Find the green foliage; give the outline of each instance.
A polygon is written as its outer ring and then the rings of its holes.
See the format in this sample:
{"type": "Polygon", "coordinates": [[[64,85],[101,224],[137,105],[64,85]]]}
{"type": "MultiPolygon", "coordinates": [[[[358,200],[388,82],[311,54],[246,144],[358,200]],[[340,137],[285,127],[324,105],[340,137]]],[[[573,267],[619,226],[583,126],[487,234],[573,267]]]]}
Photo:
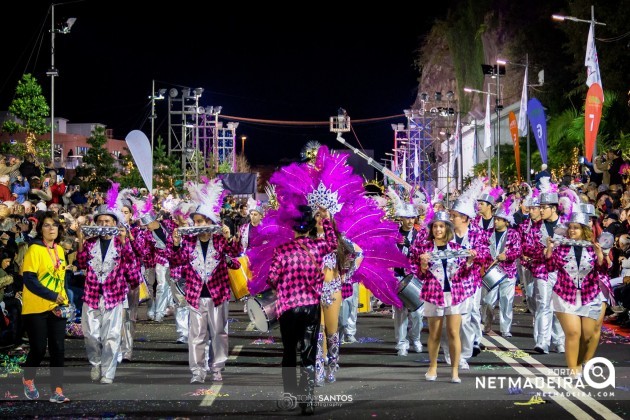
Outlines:
{"type": "Polygon", "coordinates": [[[87,138],[87,143],[91,146],[88,150],[83,160],[89,171],[86,175],[86,181],[89,189],[95,190],[106,191],[110,186],[109,180],[113,178],[113,176],[116,172],[115,161],[114,157],[110,154],[106,148],[107,138],[105,134],[105,127],[97,126],[94,130],[91,137],[87,138]]]}
{"type": "MultiPolygon", "coordinates": [[[[35,135],[40,135],[50,132],[49,127],[46,122],[46,119],[49,115],[49,108],[45,98],[42,94],[42,89],[36,79],[29,74],[24,74],[18,84],[16,88],[15,96],[8,109],[11,114],[19,120],[19,122],[10,119],[5,121],[2,126],[2,130],[10,134],[21,133],[25,133],[27,138],[34,139],[35,135]]],[[[50,142],[46,140],[39,140],[35,139],[32,144],[33,150],[29,150],[35,153],[38,161],[48,161],[51,159],[50,152],[50,142]]],[[[27,152],[27,147],[25,143],[19,143],[9,146],[8,152],[21,156],[27,152]]]]}
{"type": "Polygon", "coordinates": [[[169,156],[166,149],[166,145],[160,135],[157,139],[156,147],[153,154],[154,168],[154,188],[167,188],[165,189],[175,188],[175,182],[178,178],[182,178],[181,161],[174,155],[169,156]]]}
{"type": "Polygon", "coordinates": [[[128,153],[124,155],[121,160],[122,168],[121,174],[119,176],[115,181],[121,184],[121,188],[127,188],[138,187],[143,185],[143,181],[139,171],[129,151],[125,148],[128,153]]]}
{"type": "Polygon", "coordinates": [[[49,128],[46,123],[46,119],[49,115],[49,108],[45,98],[42,94],[42,90],[36,79],[29,74],[24,74],[16,89],[15,97],[9,107],[9,112],[19,119],[21,123],[10,120],[5,121],[2,128],[10,134],[14,134],[18,132],[31,133],[39,135],[49,132],[49,128]]]}
{"type": "Polygon", "coordinates": [[[484,58],[484,53],[481,35],[486,29],[483,23],[483,17],[485,10],[483,6],[489,3],[485,1],[474,1],[470,0],[463,5],[449,11],[446,28],[446,35],[454,66],[458,89],[458,97],[460,101],[460,111],[465,114],[469,111],[472,104],[472,96],[464,93],[464,87],[469,86],[482,90],[484,78],[481,68],[484,58]]]}

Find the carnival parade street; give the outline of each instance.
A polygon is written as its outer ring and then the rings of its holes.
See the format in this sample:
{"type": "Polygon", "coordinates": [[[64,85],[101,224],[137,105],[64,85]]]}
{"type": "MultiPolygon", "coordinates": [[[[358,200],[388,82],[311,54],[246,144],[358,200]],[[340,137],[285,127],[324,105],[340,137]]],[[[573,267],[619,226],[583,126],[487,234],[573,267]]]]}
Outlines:
{"type": "MultiPolygon", "coordinates": [[[[572,418],[627,418],[630,414],[630,361],[628,355],[630,338],[615,334],[611,325],[605,324],[597,356],[610,360],[615,371],[614,384],[596,390],[584,382],[571,388],[571,382],[565,383],[565,355],[556,353],[538,354],[533,351],[531,314],[526,313],[521,296],[516,296],[513,336],[505,339],[495,332],[484,335],[485,350],[469,360],[470,370],[460,370],[461,384],[450,383],[449,367],[440,351],[436,382],[425,382],[424,372],[429,362],[426,347],[427,330],[425,325],[421,338],[426,348],[419,354],[410,349],[406,357],[397,356],[392,330],[393,322],[390,307],[358,314],[356,343],[342,343],[337,380],[315,389],[317,418],[376,418],[387,419],[420,418],[531,418],[538,416],[557,419],[572,418]]],[[[154,417],[167,418],[212,417],[288,418],[300,416],[300,409],[291,410],[291,397],[283,394],[281,375],[282,342],[277,327],[266,334],[256,330],[243,309],[244,303],[231,300],[229,307],[230,353],[221,382],[189,383],[188,348],[186,344],[178,344],[174,318],[168,316],[162,324],[146,320],[146,305],[140,305],[133,360],[119,365],[115,383],[106,385],[90,380],[83,339],[66,339],[65,391],[73,397],[68,404],[50,404],[47,399],[29,401],[24,398],[20,374],[7,373],[0,380],[3,401],[0,405],[0,416],[8,418],[32,417],[111,418],[154,417]]],[[[602,372],[595,368],[592,379],[601,383],[608,379],[609,372],[604,365],[602,372]]],[[[43,391],[47,388],[47,369],[44,365],[39,386],[43,391]]],[[[3,360],[16,359],[20,354],[14,353],[3,360]]]]}

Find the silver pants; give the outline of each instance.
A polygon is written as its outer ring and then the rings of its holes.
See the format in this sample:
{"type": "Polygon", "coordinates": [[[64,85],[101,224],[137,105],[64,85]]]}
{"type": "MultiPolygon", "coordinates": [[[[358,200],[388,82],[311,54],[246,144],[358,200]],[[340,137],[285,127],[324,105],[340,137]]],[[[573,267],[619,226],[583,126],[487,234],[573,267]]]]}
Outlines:
{"type": "Polygon", "coordinates": [[[153,295],[149,303],[149,308],[147,314],[149,318],[153,318],[159,320],[165,316],[166,309],[172,298],[170,294],[170,288],[167,279],[170,274],[169,268],[167,265],[157,264],[154,269],[147,269],[146,272],[150,294],[152,295],[153,285],[157,280],[157,285],[154,298],[153,295]]]}
{"type": "Polygon", "coordinates": [[[139,303],[139,287],[129,290],[128,295],[127,293],[128,308],[124,309],[124,316],[121,334],[122,338],[121,343],[121,358],[127,359],[131,360],[132,356],[135,327],[137,319],[137,315],[139,303]]]}
{"type": "Polygon", "coordinates": [[[349,297],[343,300],[339,317],[339,329],[342,334],[346,336],[350,335],[355,336],[357,328],[356,326],[358,314],[358,304],[359,284],[354,282],[353,287],[353,294],[349,297]]]}
{"type": "Polygon", "coordinates": [[[189,306],[181,307],[178,306],[176,310],[176,329],[178,337],[178,340],[184,341],[188,341],[189,329],[189,306]]]}
{"type": "Polygon", "coordinates": [[[515,292],[516,278],[507,278],[499,284],[499,286],[488,292],[484,287],[482,294],[482,301],[483,323],[485,327],[489,329],[493,323],[494,315],[494,309],[498,300],[500,311],[500,333],[510,333],[513,317],[513,307],[515,292]]]}
{"type": "Polygon", "coordinates": [[[534,293],[536,308],[534,320],[534,335],[535,345],[548,352],[551,344],[564,346],[564,333],[557,318],[553,313],[551,307],[551,298],[553,288],[557,279],[556,273],[549,273],[548,280],[535,279],[534,293]]]}
{"type": "Polygon", "coordinates": [[[206,373],[206,367],[209,362],[212,371],[219,371],[223,369],[228,358],[229,347],[228,344],[228,301],[216,306],[211,298],[200,298],[198,310],[190,306],[189,313],[189,337],[188,341],[189,351],[189,366],[192,373],[205,379],[206,373]],[[206,358],[206,347],[209,344],[208,354],[206,358]],[[211,364],[208,360],[212,360],[211,364]]]}
{"type": "Polygon", "coordinates": [[[82,325],[88,360],[92,366],[101,366],[101,375],[106,378],[114,380],[120,350],[121,338],[121,332],[123,321],[123,303],[119,304],[110,310],[106,310],[103,297],[101,296],[98,309],[92,309],[85,303],[83,304],[82,321],[82,325]]]}
{"type": "MultiPolygon", "coordinates": [[[[470,311],[462,315],[462,319],[460,332],[461,342],[461,359],[468,359],[472,357],[473,349],[474,346],[478,346],[481,340],[481,318],[480,314],[481,290],[482,286],[476,290],[472,297],[472,306],[470,311]]],[[[448,342],[444,333],[442,336],[442,347],[446,353],[448,351],[448,342]]]]}
{"type": "Polygon", "coordinates": [[[412,312],[404,307],[400,309],[393,307],[393,313],[395,325],[395,330],[396,350],[409,349],[409,342],[407,338],[409,332],[409,337],[413,343],[421,341],[421,333],[423,325],[423,306],[417,310],[412,312]],[[411,326],[409,328],[409,322],[411,322],[411,326]]]}
{"type": "Polygon", "coordinates": [[[519,264],[518,266],[519,270],[519,275],[527,303],[527,307],[532,314],[535,314],[536,309],[535,300],[535,295],[534,291],[535,287],[535,282],[531,271],[519,264]]]}

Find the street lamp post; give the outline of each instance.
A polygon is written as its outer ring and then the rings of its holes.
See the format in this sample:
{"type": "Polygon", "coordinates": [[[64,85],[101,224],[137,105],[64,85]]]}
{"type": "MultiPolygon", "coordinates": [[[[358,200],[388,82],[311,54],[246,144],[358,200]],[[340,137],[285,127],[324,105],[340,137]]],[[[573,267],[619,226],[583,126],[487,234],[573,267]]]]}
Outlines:
{"type": "Polygon", "coordinates": [[[151,117],[150,115],[151,122],[151,160],[153,163],[154,145],[154,128],[156,116],[155,111],[155,101],[164,99],[164,94],[166,93],[166,89],[160,89],[156,97],[155,92],[155,80],[152,80],[152,94],[149,98],[151,99],[151,117]]]}
{"type": "Polygon", "coordinates": [[[241,153],[244,157],[245,145],[245,141],[247,138],[247,136],[243,135],[241,137],[241,153]]]}
{"type": "Polygon", "coordinates": [[[76,21],[76,18],[71,18],[67,19],[66,24],[59,30],[55,29],[55,6],[66,4],[64,3],[53,3],[51,6],[51,67],[45,74],[51,77],[51,119],[50,124],[51,128],[50,132],[51,144],[51,167],[54,168],[55,151],[54,150],[54,141],[55,122],[54,118],[55,106],[55,77],[59,76],[58,70],[55,67],[55,37],[56,33],[64,34],[68,34],[76,21]]]}

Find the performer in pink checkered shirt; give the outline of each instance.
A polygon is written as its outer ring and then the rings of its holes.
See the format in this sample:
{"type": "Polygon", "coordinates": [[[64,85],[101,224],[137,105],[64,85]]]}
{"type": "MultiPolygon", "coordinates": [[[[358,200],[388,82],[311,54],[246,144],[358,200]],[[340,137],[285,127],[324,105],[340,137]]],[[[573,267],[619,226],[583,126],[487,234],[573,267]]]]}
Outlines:
{"type": "Polygon", "coordinates": [[[317,341],[320,327],[321,311],[320,305],[321,293],[324,280],[323,266],[324,256],[335,251],[337,247],[337,239],[331,224],[328,212],[321,212],[324,237],[316,239],[309,237],[309,232],[315,227],[316,221],[309,206],[303,205],[299,206],[301,215],[293,224],[295,239],[276,248],[269,271],[267,283],[277,291],[277,314],[279,319],[283,345],[282,374],[285,393],[300,397],[300,402],[303,411],[314,409],[312,401],[315,384],[315,364],[317,353],[317,341]],[[299,346],[300,350],[300,377],[299,386],[296,378],[296,350],[299,346]]]}
{"type": "Polygon", "coordinates": [[[554,286],[552,296],[552,307],[565,333],[565,358],[572,377],[576,378],[581,376],[582,365],[594,357],[599,341],[606,303],[606,296],[610,295],[610,283],[607,272],[608,266],[600,244],[594,242],[588,214],[575,212],[570,215],[568,227],[568,239],[580,242],[574,245],[568,244],[554,245],[553,239],[547,236],[547,246],[545,252],[547,266],[549,271],[557,271],[557,280],[554,286]]]}
{"type": "Polygon", "coordinates": [[[181,267],[181,276],[186,279],[186,300],[189,305],[189,335],[188,339],[189,357],[189,367],[192,373],[191,383],[205,383],[207,369],[211,369],[213,382],[221,382],[223,370],[229,354],[228,337],[228,308],[230,293],[228,271],[228,263],[237,265],[229,268],[240,268],[237,258],[242,249],[236,237],[231,237],[229,228],[221,223],[219,213],[223,195],[221,180],[215,179],[197,184],[189,182],[186,186],[193,201],[199,203],[191,215],[195,227],[215,226],[214,231],[187,236],[183,239],[178,229],[174,230],[172,236],[166,237],[166,248],[170,250],[169,264],[174,268],[181,267]],[[207,345],[212,346],[210,362],[206,353],[207,345]]]}
{"type": "MultiPolygon", "coordinates": [[[[475,292],[471,298],[471,310],[462,315],[461,332],[460,336],[462,349],[458,368],[464,370],[470,369],[467,359],[478,355],[481,351],[480,345],[482,336],[480,307],[481,299],[481,274],[482,262],[486,259],[484,255],[488,254],[488,242],[486,232],[473,223],[476,214],[475,199],[483,186],[480,179],[475,179],[461,196],[456,199],[450,211],[450,219],[453,224],[454,241],[466,249],[475,249],[478,255],[475,261],[477,267],[470,271],[475,292]]],[[[446,341],[446,337],[442,336],[442,342],[446,361],[449,365],[451,361],[446,341]]]]}
{"type": "Polygon", "coordinates": [[[451,357],[453,361],[451,369],[451,383],[461,383],[458,373],[461,349],[460,332],[462,315],[470,310],[471,302],[470,298],[474,293],[474,286],[470,274],[476,254],[476,250],[469,250],[469,258],[461,257],[431,258],[431,253],[438,251],[458,251],[463,248],[453,240],[452,224],[449,213],[439,210],[428,225],[430,233],[426,241],[416,242],[410,252],[410,260],[412,264],[412,271],[416,271],[419,279],[423,284],[421,296],[424,301],[424,314],[429,320],[429,336],[428,343],[430,362],[429,368],[425,375],[426,381],[435,381],[437,377],[437,358],[439,350],[443,323],[445,317],[451,357]]]}
{"type": "Polygon", "coordinates": [[[541,213],[541,220],[532,224],[529,234],[524,237],[522,243],[523,255],[529,258],[528,263],[534,279],[534,296],[536,307],[536,311],[534,315],[534,329],[535,351],[542,354],[547,354],[552,346],[560,353],[564,353],[564,333],[558,319],[554,316],[551,306],[551,293],[557,278],[557,273],[547,269],[544,253],[547,242],[547,237],[558,238],[563,237],[554,231],[559,222],[557,185],[551,184],[548,177],[543,177],[540,182],[540,194],[539,198],[541,213]]]}
{"type": "Polygon", "coordinates": [[[507,277],[497,286],[490,290],[484,287],[482,293],[482,315],[485,334],[490,333],[494,316],[494,309],[498,300],[500,311],[500,331],[503,337],[512,337],[511,328],[513,316],[513,306],[515,294],[516,276],[516,261],[522,253],[520,233],[514,227],[514,214],[518,208],[520,201],[507,197],[497,208],[494,214],[494,231],[489,238],[489,249],[485,266],[489,266],[496,262],[507,277]]]}
{"type": "MultiPolygon", "coordinates": [[[[91,379],[106,384],[111,384],[114,379],[120,351],[124,310],[129,289],[138,288],[140,281],[140,275],[125,227],[120,227],[118,236],[106,235],[85,239],[82,230],[78,231],[77,267],[86,270],[84,301],[82,313],[82,326],[88,359],[92,366],[91,379]]],[[[95,217],[95,224],[104,227],[116,227],[123,218],[114,204],[104,204],[99,207],[95,217]]]]}

